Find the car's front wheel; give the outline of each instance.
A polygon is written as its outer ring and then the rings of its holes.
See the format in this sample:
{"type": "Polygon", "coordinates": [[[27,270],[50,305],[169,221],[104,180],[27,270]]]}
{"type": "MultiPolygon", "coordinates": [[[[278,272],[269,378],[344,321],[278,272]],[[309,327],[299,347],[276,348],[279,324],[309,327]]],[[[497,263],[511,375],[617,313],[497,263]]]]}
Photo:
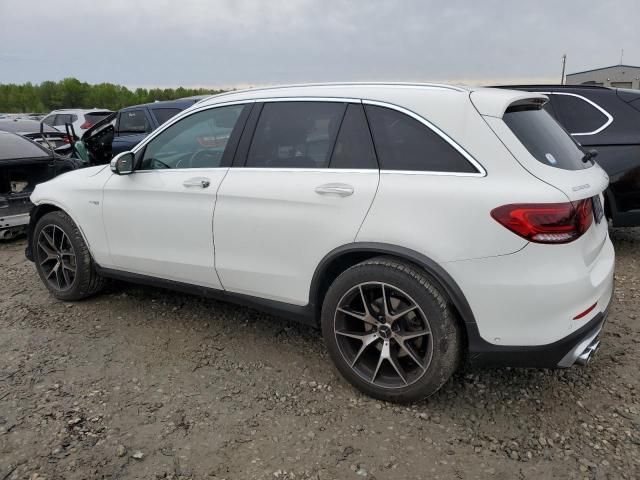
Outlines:
{"type": "Polygon", "coordinates": [[[53,211],[42,216],[36,224],[32,238],[32,249],[37,270],[42,281],[55,298],[68,301],[77,300],[87,297],[99,291],[105,285],[105,279],[97,273],[88,248],[77,226],[67,214],[61,211],[53,211]]]}
{"type": "Polygon", "coordinates": [[[378,257],[353,266],[341,274],[330,287],[323,303],[321,322],[323,334],[330,355],[339,373],[359,390],[378,399],[401,402],[408,402],[423,399],[437,391],[450,377],[457,367],[461,356],[461,329],[447,301],[431,279],[420,269],[392,258],[378,257]]]}

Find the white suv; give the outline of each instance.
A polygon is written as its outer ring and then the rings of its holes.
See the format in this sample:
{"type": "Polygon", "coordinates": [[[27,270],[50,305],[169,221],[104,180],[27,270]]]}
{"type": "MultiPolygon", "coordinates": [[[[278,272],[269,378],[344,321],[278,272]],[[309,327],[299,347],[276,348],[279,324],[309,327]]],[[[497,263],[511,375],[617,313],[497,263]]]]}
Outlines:
{"type": "Polygon", "coordinates": [[[103,109],[63,109],[53,111],[43,118],[42,122],[59,130],[65,132],[67,123],[72,124],[77,137],[80,138],[85,131],[112,113],[112,111],[103,109]]]}
{"type": "Polygon", "coordinates": [[[546,96],[529,92],[419,84],[346,84],[296,86],[250,90],[214,96],[175,116],[129,152],[118,155],[110,164],[71,172],[35,187],[27,256],[33,259],[42,281],[56,298],[75,301],[97,292],[107,278],[124,279],[234,301],[320,326],[330,355],[340,373],[358,389],[380,399],[409,402],[435,393],[465,357],[479,364],[537,367],[566,367],[587,361],[595,350],[612,295],[614,254],[602,210],[602,195],[609,178],[542,108],[546,96]]]}

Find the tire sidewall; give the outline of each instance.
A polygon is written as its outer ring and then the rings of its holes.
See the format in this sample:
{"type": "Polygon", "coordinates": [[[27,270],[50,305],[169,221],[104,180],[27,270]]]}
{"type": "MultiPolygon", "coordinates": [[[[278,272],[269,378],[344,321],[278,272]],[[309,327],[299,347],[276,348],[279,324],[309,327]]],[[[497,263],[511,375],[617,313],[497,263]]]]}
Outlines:
{"type": "Polygon", "coordinates": [[[450,308],[432,283],[423,284],[405,271],[388,267],[383,264],[364,263],[346,271],[338,277],[330,287],[324,299],[321,316],[322,334],[335,367],[343,377],[363,392],[378,399],[400,402],[408,402],[424,398],[434,393],[446,382],[457,365],[460,354],[460,336],[450,308]],[[351,369],[341,353],[335,337],[334,328],[334,317],[338,303],[346,292],[358,283],[383,282],[399,288],[415,300],[427,318],[432,334],[433,355],[427,371],[419,380],[406,387],[391,389],[375,386],[365,380],[351,369]]]}
{"type": "Polygon", "coordinates": [[[91,266],[90,261],[86,256],[82,254],[85,248],[85,244],[76,225],[65,213],[55,211],[43,215],[38,221],[34,229],[32,249],[34,253],[34,261],[36,265],[36,269],[42,281],[49,291],[57,298],[63,300],[72,300],[81,295],[82,290],[91,266]],[[61,291],[54,288],[50,285],[41,267],[37,245],[40,234],[43,228],[50,225],[54,225],[60,228],[67,236],[73,248],[76,259],[76,274],[71,288],[61,291]]]}

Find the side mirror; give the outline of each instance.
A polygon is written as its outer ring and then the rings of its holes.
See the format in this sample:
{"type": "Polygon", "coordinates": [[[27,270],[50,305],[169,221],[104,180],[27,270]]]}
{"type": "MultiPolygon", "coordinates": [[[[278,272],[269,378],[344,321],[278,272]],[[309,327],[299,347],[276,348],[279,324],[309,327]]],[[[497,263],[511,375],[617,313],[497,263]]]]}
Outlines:
{"type": "Polygon", "coordinates": [[[127,151],[121,153],[117,155],[111,160],[110,165],[111,171],[116,174],[121,175],[127,175],[133,173],[134,161],[134,155],[131,151],[127,151]]]}

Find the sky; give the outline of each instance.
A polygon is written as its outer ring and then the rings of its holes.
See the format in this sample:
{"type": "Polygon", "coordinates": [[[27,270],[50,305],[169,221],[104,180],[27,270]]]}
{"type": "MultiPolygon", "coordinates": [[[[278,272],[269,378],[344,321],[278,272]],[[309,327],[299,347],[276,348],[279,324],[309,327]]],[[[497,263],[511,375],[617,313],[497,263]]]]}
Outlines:
{"type": "Polygon", "coordinates": [[[531,0],[527,1],[469,0],[423,1],[403,0],[73,0],[0,0],[0,83],[38,82],[73,77],[91,83],[111,82],[133,87],[235,87],[307,82],[344,81],[438,81],[473,84],[535,82],[559,82],[563,55],[567,53],[567,73],[617,64],[624,48],[624,64],[640,65],[640,0],[619,0],[612,2],[581,0],[531,0]]]}

